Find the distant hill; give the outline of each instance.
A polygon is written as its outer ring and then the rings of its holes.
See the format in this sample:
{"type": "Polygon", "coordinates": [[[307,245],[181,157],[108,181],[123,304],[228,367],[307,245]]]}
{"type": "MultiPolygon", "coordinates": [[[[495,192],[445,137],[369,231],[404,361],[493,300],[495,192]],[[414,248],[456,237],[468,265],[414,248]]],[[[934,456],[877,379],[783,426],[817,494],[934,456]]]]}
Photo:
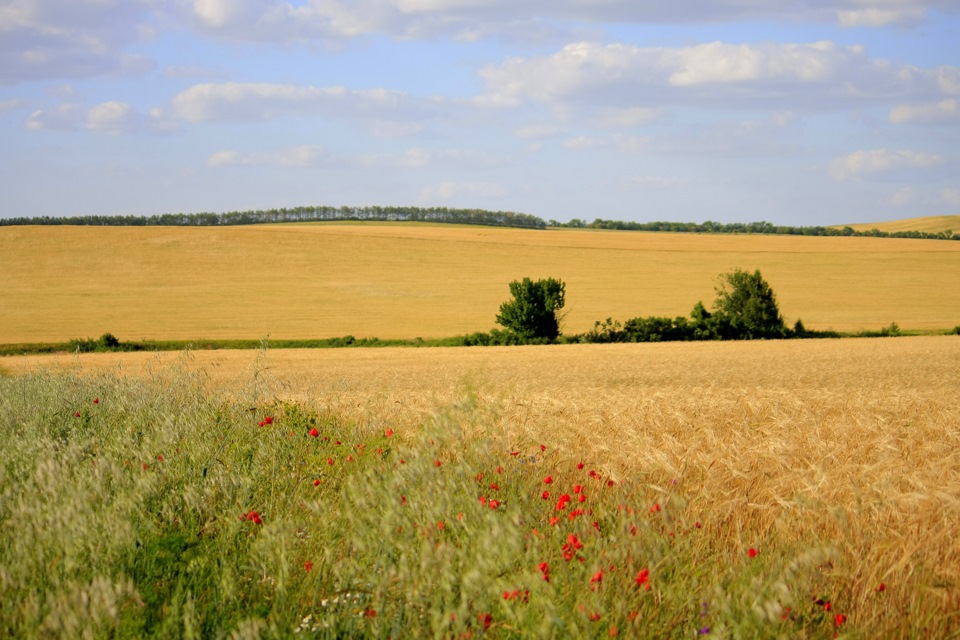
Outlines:
{"type": "Polygon", "coordinates": [[[890,233],[913,231],[929,233],[938,233],[948,231],[960,232],[960,215],[936,216],[912,218],[884,222],[870,223],[862,223],[846,225],[839,225],[837,229],[847,225],[857,231],[867,231],[874,229],[890,233]]]}

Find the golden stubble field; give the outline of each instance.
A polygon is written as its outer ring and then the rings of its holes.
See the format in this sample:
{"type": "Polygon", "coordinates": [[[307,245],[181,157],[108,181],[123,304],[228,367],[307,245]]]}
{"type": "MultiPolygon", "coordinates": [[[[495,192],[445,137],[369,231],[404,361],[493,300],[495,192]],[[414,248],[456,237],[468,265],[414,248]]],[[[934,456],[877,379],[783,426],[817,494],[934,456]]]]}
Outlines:
{"type": "Polygon", "coordinates": [[[857,615],[858,625],[909,637],[911,627],[959,628],[960,622],[948,617],[960,609],[960,430],[960,338],[954,335],[905,338],[480,348],[416,348],[100,354],[4,358],[2,364],[9,374],[61,368],[88,373],[154,377],[193,375],[212,392],[251,403],[299,402],[378,431],[389,426],[401,434],[412,432],[434,415],[448,413],[477,434],[523,448],[544,442],[561,452],[560,464],[583,460],[615,478],[641,480],[666,501],[682,500],[711,533],[733,549],[759,546],[762,553],[795,553],[798,545],[825,558],[818,570],[838,601],[857,615]],[[876,594],[879,583],[888,585],[882,599],[876,594]]]}
{"type": "Polygon", "coordinates": [[[800,317],[809,328],[843,330],[878,329],[895,321],[904,330],[947,330],[960,322],[960,242],[926,240],[704,235],[573,230],[539,231],[456,226],[371,223],[280,225],[216,228],[136,227],[2,227],[0,235],[0,343],[60,341],[112,333],[123,341],[146,339],[324,338],[348,335],[385,338],[443,337],[492,329],[500,303],[509,298],[508,282],[524,277],[558,277],[567,283],[566,333],[587,331],[597,319],[687,315],[699,299],[711,307],[718,275],[737,268],[760,269],[777,294],[782,312],[790,325],[800,317]]]}

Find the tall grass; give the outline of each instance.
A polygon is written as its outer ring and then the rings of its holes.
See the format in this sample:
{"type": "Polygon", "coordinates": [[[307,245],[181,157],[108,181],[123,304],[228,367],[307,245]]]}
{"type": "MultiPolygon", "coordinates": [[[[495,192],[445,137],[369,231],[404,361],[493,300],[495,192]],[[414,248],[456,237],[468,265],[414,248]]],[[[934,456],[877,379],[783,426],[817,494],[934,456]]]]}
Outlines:
{"type": "Polygon", "coordinates": [[[522,396],[492,402],[469,390],[418,425],[354,419],[314,401],[279,401],[276,381],[261,361],[230,397],[209,392],[205,376],[186,366],[155,370],[148,377],[40,373],[0,379],[0,430],[7,438],[0,452],[0,636],[15,637],[676,637],[949,637],[960,632],[954,562],[959,554],[948,527],[957,521],[956,423],[930,430],[918,404],[904,403],[899,414],[884,414],[904,425],[896,440],[873,440],[868,446],[910,459],[919,452],[933,463],[941,446],[939,487],[922,475],[905,475],[903,488],[878,465],[861,465],[862,481],[824,488],[833,470],[870,453],[839,440],[820,415],[782,394],[778,402],[721,399],[700,388],[675,404],[642,401],[620,433],[608,432],[608,447],[630,449],[628,457],[586,442],[585,432],[512,420],[508,405],[522,396]],[[888,547],[884,526],[911,536],[888,547]],[[802,467],[807,484],[797,486],[793,467],[802,467]],[[815,447],[810,432],[821,434],[825,448],[815,447]]]}

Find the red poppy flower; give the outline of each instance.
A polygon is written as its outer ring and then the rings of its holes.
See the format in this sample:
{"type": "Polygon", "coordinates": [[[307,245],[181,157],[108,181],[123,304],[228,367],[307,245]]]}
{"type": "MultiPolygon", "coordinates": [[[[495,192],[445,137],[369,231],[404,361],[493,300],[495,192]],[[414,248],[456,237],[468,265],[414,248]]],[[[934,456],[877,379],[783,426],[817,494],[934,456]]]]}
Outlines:
{"type": "Polygon", "coordinates": [[[314,426],[309,432],[310,436],[315,438],[319,436],[319,432],[314,426]]]}
{"type": "Polygon", "coordinates": [[[374,618],[378,615],[374,609],[367,609],[365,613],[366,617],[370,618],[374,618]]]}
{"type": "Polygon", "coordinates": [[[489,488],[494,491],[498,491],[500,487],[499,486],[497,483],[493,483],[489,485],[489,488]]]}
{"type": "Polygon", "coordinates": [[[499,500],[494,499],[490,499],[488,505],[491,509],[497,509],[500,504],[499,500]]]}
{"type": "Polygon", "coordinates": [[[437,523],[437,527],[439,531],[443,531],[445,529],[445,525],[444,521],[440,521],[437,523]]]}
{"type": "Polygon", "coordinates": [[[328,457],[327,462],[328,465],[333,466],[335,462],[333,458],[332,457],[328,457]]]}
{"type": "Polygon", "coordinates": [[[582,485],[578,484],[574,486],[574,494],[579,494],[581,493],[583,489],[582,485]]]}
{"type": "Polygon", "coordinates": [[[434,466],[437,467],[441,467],[442,465],[442,461],[438,459],[436,461],[435,459],[434,466]]]}
{"type": "Polygon", "coordinates": [[[311,571],[314,565],[313,561],[308,561],[304,563],[304,568],[307,572],[311,571]]]}
{"type": "Polygon", "coordinates": [[[751,559],[756,557],[758,553],[756,549],[751,547],[748,551],[748,555],[751,559]]]}
{"type": "Polygon", "coordinates": [[[163,461],[164,459],[162,454],[158,454],[157,459],[159,461],[163,461]]]}
{"type": "Polygon", "coordinates": [[[315,486],[319,486],[321,484],[321,480],[320,479],[315,479],[313,482],[314,487],[315,486]]]}
{"type": "Polygon", "coordinates": [[[603,578],[603,571],[599,570],[591,577],[590,582],[593,583],[598,583],[602,582],[603,578]]]}
{"type": "Polygon", "coordinates": [[[481,623],[486,630],[491,626],[492,622],[492,615],[489,613],[482,613],[478,616],[481,623]]]}
{"type": "Polygon", "coordinates": [[[545,485],[546,484],[551,484],[553,481],[552,476],[546,476],[543,481],[545,485]]]}
{"type": "Polygon", "coordinates": [[[546,446],[542,444],[541,443],[540,448],[541,452],[544,452],[546,450],[546,446]]]}
{"type": "Polygon", "coordinates": [[[550,517],[549,522],[551,526],[554,526],[560,522],[560,518],[556,517],[550,517]]]}
{"type": "Polygon", "coordinates": [[[548,491],[544,491],[542,494],[542,498],[543,500],[547,500],[549,499],[550,495],[548,491]]]}
{"type": "Polygon", "coordinates": [[[834,622],[835,620],[835,625],[839,627],[840,626],[846,621],[847,617],[843,614],[837,614],[835,617],[834,622]]]}
{"type": "Polygon", "coordinates": [[[649,571],[647,568],[643,568],[637,575],[636,579],[636,583],[638,586],[642,586],[645,590],[649,590],[650,586],[649,581],[649,571]]]}
{"type": "Polygon", "coordinates": [[[271,425],[273,422],[273,417],[269,416],[266,416],[264,419],[264,423],[267,425],[271,425]]]}
{"type": "Polygon", "coordinates": [[[885,591],[886,587],[884,583],[880,583],[877,590],[879,592],[881,592],[885,591]]]}
{"type": "Polygon", "coordinates": [[[576,466],[576,467],[578,470],[582,470],[584,467],[585,466],[583,462],[579,462],[576,466]]]}
{"type": "Polygon", "coordinates": [[[81,413],[78,411],[76,411],[74,415],[76,417],[81,417],[81,413]]]}
{"type": "Polygon", "coordinates": [[[100,401],[99,398],[95,398],[93,401],[93,404],[99,404],[100,401]]]}
{"type": "Polygon", "coordinates": [[[578,502],[583,503],[586,499],[586,495],[581,493],[578,497],[578,502]]]}
{"type": "Polygon", "coordinates": [[[391,428],[387,428],[385,431],[385,436],[388,437],[392,437],[393,434],[394,436],[394,432],[391,428]]]}
{"type": "Polygon", "coordinates": [[[659,503],[655,503],[655,504],[651,506],[650,511],[652,513],[660,512],[661,511],[661,507],[659,503]]]}

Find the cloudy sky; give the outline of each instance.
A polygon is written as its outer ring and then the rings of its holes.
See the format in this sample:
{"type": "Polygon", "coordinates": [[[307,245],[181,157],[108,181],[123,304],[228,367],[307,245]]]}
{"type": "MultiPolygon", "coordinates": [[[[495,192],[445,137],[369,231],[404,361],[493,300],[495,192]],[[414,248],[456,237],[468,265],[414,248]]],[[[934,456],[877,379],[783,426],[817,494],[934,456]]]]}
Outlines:
{"type": "Polygon", "coordinates": [[[132,0],[0,0],[0,217],[20,216],[224,211],[314,204],[452,206],[518,211],[552,219],[769,221],[797,225],[831,224],[960,213],[960,0],[132,0]]]}

